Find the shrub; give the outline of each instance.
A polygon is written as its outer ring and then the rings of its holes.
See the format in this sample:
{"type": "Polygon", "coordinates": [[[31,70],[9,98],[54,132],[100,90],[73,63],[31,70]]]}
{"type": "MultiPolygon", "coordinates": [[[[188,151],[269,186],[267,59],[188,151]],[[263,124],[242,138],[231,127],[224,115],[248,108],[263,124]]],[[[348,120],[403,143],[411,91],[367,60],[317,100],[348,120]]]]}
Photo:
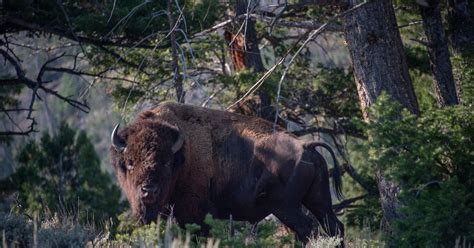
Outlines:
{"type": "Polygon", "coordinates": [[[454,246],[456,240],[460,237],[472,242],[474,238],[474,172],[473,168],[474,154],[473,136],[474,132],[474,116],[473,109],[468,106],[459,106],[436,109],[422,115],[418,118],[401,110],[400,105],[389,101],[387,96],[382,96],[371,110],[371,122],[366,126],[371,138],[370,147],[370,161],[373,166],[380,166],[390,178],[397,181],[401,190],[399,197],[402,205],[401,211],[403,218],[395,223],[393,233],[389,239],[397,247],[413,247],[454,246]]]}
{"type": "Polygon", "coordinates": [[[84,247],[89,243],[93,241],[97,234],[92,226],[84,226],[75,222],[69,217],[60,218],[57,215],[47,219],[43,219],[37,222],[35,227],[35,221],[21,215],[1,213],[0,211],[0,227],[2,239],[4,243],[8,247],[35,247],[84,247]]]}
{"type": "Polygon", "coordinates": [[[258,225],[252,225],[246,222],[223,220],[214,219],[211,215],[207,215],[205,219],[205,226],[201,227],[195,224],[187,224],[184,229],[179,227],[175,221],[171,218],[165,219],[160,219],[155,223],[139,227],[133,225],[129,218],[125,216],[120,216],[121,223],[114,241],[111,242],[115,245],[129,245],[133,247],[150,246],[167,247],[171,247],[175,244],[179,243],[181,247],[200,247],[200,244],[206,244],[219,245],[223,247],[279,247],[296,243],[291,232],[278,232],[278,223],[272,220],[268,220],[263,221],[258,225]]]}
{"type": "Polygon", "coordinates": [[[17,213],[24,213],[31,216],[36,212],[42,213],[49,212],[58,212],[62,215],[69,215],[73,216],[82,223],[93,221],[97,224],[116,216],[123,210],[124,205],[120,200],[121,194],[119,189],[111,180],[109,176],[100,170],[100,161],[92,144],[84,132],[78,133],[62,122],[57,136],[52,137],[48,134],[44,134],[39,143],[32,141],[25,145],[18,158],[19,166],[14,173],[0,184],[0,191],[10,192],[15,190],[18,194],[18,201],[16,207],[17,213]]]}
{"type": "Polygon", "coordinates": [[[12,215],[0,212],[0,229],[3,241],[7,244],[15,245],[24,247],[28,247],[32,246],[32,241],[33,228],[32,226],[25,217],[21,216],[12,215]]]}

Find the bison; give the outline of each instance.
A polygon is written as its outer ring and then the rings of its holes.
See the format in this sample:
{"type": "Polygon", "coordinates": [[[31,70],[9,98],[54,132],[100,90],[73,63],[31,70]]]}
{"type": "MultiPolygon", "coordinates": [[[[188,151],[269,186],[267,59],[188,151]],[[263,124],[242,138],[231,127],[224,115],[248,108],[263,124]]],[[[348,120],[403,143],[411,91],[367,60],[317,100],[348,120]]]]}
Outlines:
{"type": "MultiPolygon", "coordinates": [[[[131,125],[120,131],[117,124],[111,135],[112,143],[111,152],[112,162],[120,185],[129,200],[133,213],[141,222],[146,223],[156,220],[159,214],[167,211],[169,205],[173,205],[173,214],[179,224],[192,223],[202,224],[205,215],[209,213],[218,218],[227,218],[231,215],[236,220],[242,220],[256,223],[270,214],[274,214],[279,220],[296,233],[298,239],[305,242],[314,229],[312,218],[302,210],[302,206],[306,207],[323,227],[330,236],[343,235],[343,225],[336,217],[332,209],[328,167],[324,159],[314,148],[315,144],[306,144],[281,129],[274,130],[272,123],[256,117],[245,116],[239,114],[174,103],[162,103],[155,108],[142,112],[131,125]]],[[[334,187],[339,195],[341,191],[339,170],[336,163],[334,171],[334,187]]]]}

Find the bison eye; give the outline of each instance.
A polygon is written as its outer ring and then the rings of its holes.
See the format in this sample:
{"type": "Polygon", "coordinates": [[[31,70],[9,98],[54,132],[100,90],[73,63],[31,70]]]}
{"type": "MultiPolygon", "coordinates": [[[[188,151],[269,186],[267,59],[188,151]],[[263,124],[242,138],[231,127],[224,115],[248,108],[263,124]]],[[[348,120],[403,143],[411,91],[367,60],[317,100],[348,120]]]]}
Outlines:
{"type": "Polygon", "coordinates": [[[133,168],[133,164],[130,162],[128,162],[126,166],[127,170],[132,170],[133,168]]]}

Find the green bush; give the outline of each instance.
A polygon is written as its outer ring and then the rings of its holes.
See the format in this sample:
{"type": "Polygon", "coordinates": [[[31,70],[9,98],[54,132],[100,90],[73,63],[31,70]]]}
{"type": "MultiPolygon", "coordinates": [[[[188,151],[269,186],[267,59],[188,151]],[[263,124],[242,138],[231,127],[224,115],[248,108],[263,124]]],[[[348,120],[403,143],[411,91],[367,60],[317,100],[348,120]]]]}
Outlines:
{"type": "Polygon", "coordinates": [[[135,226],[129,216],[122,215],[120,218],[120,225],[114,241],[110,241],[115,245],[128,245],[134,247],[150,246],[169,247],[174,243],[179,243],[181,247],[200,247],[201,244],[218,244],[223,247],[279,247],[296,243],[292,232],[285,232],[278,234],[279,223],[272,221],[263,221],[257,225],[252,225],[246,222],[223,220],[214,219],[211,215],[207,215],[204,222],[207,231],[203,232],[201,226],[194,224],[187,224],[184,229],[179,227],[175,221],[171,218],[165,219],[160,219],[155,223],[143,226],[135,226]]]}
{"type": "Polygon", "coordinates": [[[11,215],[4,213],[0,212],[0,228],[2,239],[2,243],[3,243],[25,247],[31,247],[33,239],[32,238],[33,231],[33,227],[24,216],[11,215]]]}
{"type": "MultiPolygon", "coordinates": [[[[39,247],[162,247],[166,248],[171,247],[175,248],[204,247],[212,248],[223,247],[302,247],[301,243],[295,241],[293,233],[274,220],[265,220],[255,226],[245,222],[238,222],[226,220],[217,220],[208,215],[205,220],[209,233],[198,232],[201,228],[195,224],[188,225],[184,228],[180,228],[172,218],[166,219],[162,218],[151,224],[138,227],[135,222],[126,215],[121,215],[120,220],[123,229],[119,229],[115,235],[111,235],[110,230],[106,228],[101,230],[89,225],[82,225],[76,222],[73,216],[61,216],[57,215],[47,218],[41,218],[37,221],[14,214],[8,214],[0,213],[0,238],[7,247],[31,247],[35,245],[39,247]]],[[[310,240],[306,247],[317,248],[330,248],[335,247],[341,242],[340,238],[317,237],[310,240]]],[[[385,247],[380,240],[355,238],[346,240],[347,247],[385,247]]]]}
{"type": "Polygon", "coordinates": [[[32,141],[26,144],[18,157],[19,165],[15,172],[0,184],[0,191],[9,192],[17,192],[16,212],[32,216],[36,213],[57,213],[74,216],[81,223],[93,222],[99,224],[110,218],[115,218],[124,208],[124,204],[120,201],[121,194],[119,189],[107,174],[101,171],[99,158],[87,136],[84,132],[77,132],[63,123],[60,127],[58,134],[52,138],[49,134],[44,134],[39,143],[32,141]]]}
{"type": "Polygon", "coordinates": [[[84,247],[89,243],[93,241],[97,236],[95,229],[91,226],[84,226],[72,220],[71,217],[61,216],[61,218],[57,215],[47,219],[43,219],[38,221],[32,220],[21,215],[1,213],[0,211],[0,234],[4,247],[34,247],[36,244],[36,247],[84,247]]]}
{"type": "Polygon", "coordinates": [[[366,126],[371,138],[369,155],[371,164],[375,166],[380,166],[390,178],[397,181],[401,190],[399,197],[402,205],[401,211],[403,218],[395,223],[393,233],[390,238],[395,247],[436,247],[440,246],[453,247],[457,238],[461,238],[473,242],[474,238],[474,172],[473,168],[474,154],[473,136],[474,132],[474,116],[473,109],[468,106],[459,106],[436,109],[417,117],[400,110],[400,105],[389,101],[385,94],[377,102],[371,110],[371,122],[366,126]]]}

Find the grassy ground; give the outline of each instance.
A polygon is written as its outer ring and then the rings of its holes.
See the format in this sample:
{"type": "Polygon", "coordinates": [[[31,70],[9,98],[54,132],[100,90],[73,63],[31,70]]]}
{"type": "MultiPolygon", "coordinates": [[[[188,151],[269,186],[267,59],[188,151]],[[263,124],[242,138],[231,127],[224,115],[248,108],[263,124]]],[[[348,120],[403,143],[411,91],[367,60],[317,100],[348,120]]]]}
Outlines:
{"type": "MultiPolygon", "coordinates": [[[[60,217],[56,215],[40,218],[23,216],[7,213],[0,213],[0,228],[2,243],[2,247],[167,247],[202,247],[206,248],[221,247],[302,247],[303,245],[295,240],[293,234],[276,220],[266,220],[254,226],[247,223],[216,220],[208,216],[205,222],[211,228],[206,236],[201,235],[200,227],[196,225],[188,225],[184,228],[179,228],[172,219],[160,220],[150,225],[138,227],[131,222],[122,217],[119,223],[106,222],[100,227],[90,224],[82,225],[74,221],[73,217],[60,217]]],[[[346,237],[345,247],[384,247],[383,243],[379,240],[364,239],[359,237],[346,237]]],[[[343,240],[339,237],[333,238],[320,236],[312,238],[306,247],[323,248],[335,247],[343,240]]]]}

